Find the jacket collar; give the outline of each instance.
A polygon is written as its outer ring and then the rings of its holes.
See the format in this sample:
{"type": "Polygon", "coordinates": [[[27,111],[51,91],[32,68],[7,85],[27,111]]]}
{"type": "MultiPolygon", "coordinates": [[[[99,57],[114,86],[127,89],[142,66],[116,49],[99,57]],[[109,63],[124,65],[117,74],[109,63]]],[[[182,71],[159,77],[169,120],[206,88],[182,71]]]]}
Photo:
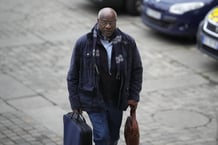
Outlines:
{"type": "MultiPolygon", "coordinates": [[[[105,40],[107,39],[103,36],[98,28],[98,23],[96,23],[91,30],[91,31],[88,35],[89,39],[91,36],[93,39],[94,36],[95,31],[97,34],[97,38],[100,39],[105,40]]],[[[116,35],[117,37],[120,33],[120,32],[119,28],[116,28],[114,32],[110,38],[106,40],[111,41],[115,38],[116,38],[116,35]]]]}

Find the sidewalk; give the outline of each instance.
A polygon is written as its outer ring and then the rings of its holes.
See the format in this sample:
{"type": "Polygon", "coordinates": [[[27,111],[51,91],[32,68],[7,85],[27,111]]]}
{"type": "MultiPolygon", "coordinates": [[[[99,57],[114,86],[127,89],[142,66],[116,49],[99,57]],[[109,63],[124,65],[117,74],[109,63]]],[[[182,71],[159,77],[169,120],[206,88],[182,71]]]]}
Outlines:
{"type": "MultiPolygon", "coordinates": [[[[63,145],[63,115],[71,110],[68,98],[68,94],[66,84],[66,75],[72,51],[72,46],[80,35],[88,31],[96,19],[97,10],[91,8],[86,0],[30,0],[6,0],[0,0],[0,107],[0,145],[63,145]]],[[[134,36],[140,49],[142,55],[144,68],[144,80],[140,103],[137,112],[137,117],[140,128],[140,145],[216,145],[217,127],[216,109],[218,108],[218,76],[217,63],[212,61],[195,51],[194,45],[177,44],[176,42],[166,40],[159,37],[155,37],[148,29],[144,30],[139,17],[132,17],[125,15],[121,15],[118,21],[121,27],[134,36]]],[[[124,113],[119,145],[124,145],[123,127],[129,110],[124,113]]],[[[84,114],[89,124],[90,124],[86,114],[84,114]]]]}

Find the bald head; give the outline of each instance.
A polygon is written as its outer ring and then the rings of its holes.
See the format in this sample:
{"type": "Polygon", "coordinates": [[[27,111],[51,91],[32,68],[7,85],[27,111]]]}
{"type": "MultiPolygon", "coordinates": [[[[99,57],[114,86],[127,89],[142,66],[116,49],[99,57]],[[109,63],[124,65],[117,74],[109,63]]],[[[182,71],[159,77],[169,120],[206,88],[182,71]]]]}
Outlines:
{"type": "Polygon", "coordinates": [[[98,22],[98,28],[103,36],[106,38],[110,38],[114,32],[116,28],[117,13],[116,13],[114,9],[107,7],[108,8],[104,8],[99,11],[97,20],[98,22]]]}
{"type": "Polygon", "coordinates": [[[111,17],[113,19],[117,20],[117,14],[115,10],[111,8],[107,7],[106,8],[102,8],[99,12],[98,15],[98,19],[101,19],[107,17],[111,17]]]}

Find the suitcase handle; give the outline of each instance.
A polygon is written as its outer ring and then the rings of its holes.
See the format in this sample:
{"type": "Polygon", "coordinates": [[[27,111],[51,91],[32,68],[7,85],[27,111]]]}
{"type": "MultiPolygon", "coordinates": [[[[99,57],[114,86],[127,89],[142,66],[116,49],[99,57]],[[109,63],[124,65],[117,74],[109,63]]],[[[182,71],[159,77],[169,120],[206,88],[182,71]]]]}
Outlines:
{"type": "Polygon", "coordinates": [[[86,123],[86,121],[83,115],[82,116],[82,111],[81,113],[79,112],[70,112],[69,115],[70,113],[70,118],[75,120],[79,122],[84,121],[82,122],[86,123]]]}

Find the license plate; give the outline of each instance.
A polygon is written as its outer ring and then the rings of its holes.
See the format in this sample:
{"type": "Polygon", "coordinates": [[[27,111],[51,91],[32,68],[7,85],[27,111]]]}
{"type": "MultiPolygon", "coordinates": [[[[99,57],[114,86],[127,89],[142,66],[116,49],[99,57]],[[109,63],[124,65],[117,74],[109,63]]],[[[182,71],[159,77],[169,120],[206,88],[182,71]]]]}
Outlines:
{"type": "Polygon", "coordinates": [[[206,36],[204,36],[202,40],[202,43],[214,49],[218,50],[218,41],[206,36]]]}
{"type": "Polygon", "coordinates": [[[157,19],[161,19],[161,13],[155,10],[148,8],[147,7],[146,13],[147,15],[153,18],[157,19]]]}

